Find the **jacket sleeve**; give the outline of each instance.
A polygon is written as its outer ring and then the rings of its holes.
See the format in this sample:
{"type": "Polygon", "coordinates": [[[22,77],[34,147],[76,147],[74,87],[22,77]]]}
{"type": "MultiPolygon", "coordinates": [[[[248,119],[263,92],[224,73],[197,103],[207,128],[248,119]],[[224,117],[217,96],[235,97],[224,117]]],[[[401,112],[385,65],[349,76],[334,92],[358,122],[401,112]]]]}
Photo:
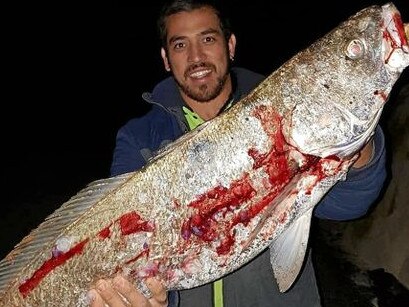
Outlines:
{"type": "Polygon", "coordinates": [[[141,152],[141,148],[143,148],[143,145],[139,143],[137,138],[134,133],[139,130],[138,128],[139,124],[135,121],[131,121],[119,129],[116,138],[116,143],[113,155],[113,158],[111,166],[111,176],[115,176],[121,174],[133,171],[142,167],[146,162],[141,152]]]}
{"type": "Polygon", "coordinates": [[[364,216],[378,197],[383,187],[386,177],[386,156],[384,135],[379,124],[375,131],[374,142],[374,153],[370,162],[365,166],[361,168],[351,168],[345,181],[339,181],[321,201],[316,208],[314,214],[317,218],[336,220],[340,221],[356,219],[364,216]]]}
{"type": "Polygon", "coordinates": [[[141,117],[132,119],[119,129],[116,138],[116,142],[113,155],[110,172],[112,176],[134,171],[143,167],[152,156],[161,148],[170,143],[182,134],[176,119],[172,116],[162,107],[152,106],[152,109],[145,115],[141,117]]]}

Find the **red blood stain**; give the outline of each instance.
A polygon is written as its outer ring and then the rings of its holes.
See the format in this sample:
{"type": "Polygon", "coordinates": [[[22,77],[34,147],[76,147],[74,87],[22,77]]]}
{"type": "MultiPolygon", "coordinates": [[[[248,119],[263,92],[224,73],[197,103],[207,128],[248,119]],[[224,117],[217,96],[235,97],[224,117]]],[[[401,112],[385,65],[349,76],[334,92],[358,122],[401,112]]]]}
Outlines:
{"type": "Polygon", "coordinates": [[[400,41],[401,46],[408,46],[408,42],[406,38],[405,30],[404,29],[404,25],[400,15],[401,14],[395,13],[393,17],[396,28],[398,31],[398,33],[400,41]]]}
{"type": "Polygon", "coordinates": [[[110,227],[111,225],[101,230],[98,234],[98,235],[101,239],[105,239],[110,237],[111,233],[110,227]]]}
{"type": "Polygon", "coordinates": [[[136,280],[141,278],[142,277],[146,278],[147,277],[152,277],[158,275],[159,271],[159,267],[160,263],[156,261],[148,263],[141,269],[135,270],[131,270],[130,272],[130,276],[134,278],[136,280]]]}
{"type": "MultiPolygon", "coordinates": [[[[267,135],[271,139],[272,147],[267,153],[261,153],[255,148],[249,148],[248,155],[254,160],[253,169],[263,169],[268,178],[268,183],[262,181],[264,187],[269,189],[261,199],[249,204],[228,220],[220,218],[238,208],[243,204],[252,200],[257,193],[247,173],[243,174],[242,178],[232,183],[229,188],[218,186],[199,196],[187,206],[197,209],[194,214],[182,224],[182,237],[186,240],[200,240],[205,242],[220,241],[216,249],[219,255],[228,254],[235,242],[232,228],[238,224],[246,225],[268,206],[272,204],[274,200],[297,173],[306,172],[317,176],[317,181],[326,176],[322,171],[319,157],[307,155],[303,155],[303,163],[300,167],[296,161],[292,161],[289,155],[290,150],[296,150],[286,143],[281,126],[281,118],[272,110],[263,105],[255,111],[255,117],[259,119],[267,135]],[[219,220],[215,219],[217,213],[219,220]]],[[[283,214],[282,221],[286,218],[283,214]]]]}
{"type": "Polygon", "coordinates": [[[218,233],[220,230],[214,218],[215,214],[220,213],[225,216],[225,214],[241,204],[244,201],[251,199],[251,198],[255,192],[248,179],[248,175],[244,175],[244,178],[237,181],[233,182],[230,188],[228,188],[221,186],[217,186],[206,193],[198,197],[199,198],[188,205],[188,206],[198,209],[197,213],[193,214],[190,218],[183,223],[181,231],[182,236],[186,241],[190,238],[192,234],[204,241],[209,242],[215,240],[219,235],[218,233]]]}
{"type": "Polygon", "coordinates": [[[44,262],[42,266],[37,270],[36,270],[32,276],[19,286],[19,290],[21,294],[25,297],[41,282],[41,280],[55,268],[63,264],[68,260],[74,256],[81,254],[85,246],[88,241],[88,239],[79,243],[65,253],[62,253],[57,256],[54,256],[50,259],[44,262]]]}
{"type": "Polygon", "coordinates": [[[152,232],[154,229],[153,224],[143,220],[141,218],[137,213],[133,211],[125,214],[119,218],[119,222],[122,236],[123,235],[127,235],[141,231],[143,231],[152,232]]]}
{"type": "Polygon", "coordinates": [[[229,233],[225,233],[226,237],[224,238],[223,239],[221,243],[216,249],[217,253],[220,255],[224,255],[229,253],[231,249],[231,246],[234,244],[235,240],[231,234],[229,233]]]}
{"type": "Polygon", "coordinates": [[[392,49],[389,54],[385,60],[385,63],[388,63],[390,57],[394,51],[394,49],[401,48],[404,46],[408,46],[408,43],[406,39],[403,22],[402,22],[400,14],[396,13],[393,16],[393,21],[395,25],[398,32],[399,40],[401,41],[397,42],[396,42],[389,32],[386,29],[383,34],[383,38],[387,40],[390,44],[392,48],[392,49]]]}
{"type": "Polygon", "coordinates": [[[280,215],[279,220],[278,222],[282,224],[283,223],[287,220],[287,212],[284,212],[280,215]]]}
{"type": "Polygon", "coordinates": [[[387,96],[385,92],[377,90],[375,90],[374,94],[380,96],[384,102],[387,100],[387,96]]]}
{"type": "MultiPolygon", "coordinates": [[[[40,268],[28,279],[24,283],[20,285],[19,289],[23,296],[24,297],[38,285],[45,276],[58,266],[62,265],[69,259],[75,255],[82,253],[82,251],[89,239],[86,239],[76,245],[67,252],[52,256],[52,258],[44,262],[40,268]]],[[[136,212],[131,212],[125,214],[119,218],[116,222],[118,222],[121,230],[121,234],[125,236],[140,231],[148,231],[150,232],[154,230],[154,225],[148,221],[144,221],[136,212]]],[[[111,237],[111,229],[110,231],[111,224],[100,231],[97,235],[100,239],[105,239],[111,237]]],[[[138,258],[149,252],[150,251],[145,249],[142,253],[129,261],[130,262],[134,261],[138,258]]]]}
{"type": "Polygon", "coordinates": [[[144,257],[148,258],[149,256],[149,248],[148,248],[144,250],[143,251],[133,258],[132,258],[125,262],[125,264],[129,264],[136,261],[141,258],[144,257]]]}

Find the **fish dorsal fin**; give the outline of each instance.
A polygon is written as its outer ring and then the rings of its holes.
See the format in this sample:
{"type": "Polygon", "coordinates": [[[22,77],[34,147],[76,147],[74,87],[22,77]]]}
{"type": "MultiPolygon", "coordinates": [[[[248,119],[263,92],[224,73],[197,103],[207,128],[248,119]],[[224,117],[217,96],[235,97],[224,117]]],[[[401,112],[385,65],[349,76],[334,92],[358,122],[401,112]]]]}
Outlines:
{"type": "Polygon", "coordinates": [[[301,269],[305,256],[309,237],[312,214],[312,209],[311,209],[301,216],[295,221],[278,237],[270,244],[270,260],[275,277],[277,281],[280,292],[284,292],[289,289],[297,277],[301,269]]]}
{"type": "Polygon", "coordinates": [[[66,202],[59,208],[50,215],[35,229],[19,243],[15,247],[5,258],[0,261],[0,297],[6,290],[6,288],[10,283],[26,267],[36,254],[40,255],[39,250],[43,249],[50,242],[57,240],[66,227],[82,216],[84,212],[104,198],[105,196],[128,180],[134,173],[125,174],[105,179],[97,180],[89,184],[66,202]]]}

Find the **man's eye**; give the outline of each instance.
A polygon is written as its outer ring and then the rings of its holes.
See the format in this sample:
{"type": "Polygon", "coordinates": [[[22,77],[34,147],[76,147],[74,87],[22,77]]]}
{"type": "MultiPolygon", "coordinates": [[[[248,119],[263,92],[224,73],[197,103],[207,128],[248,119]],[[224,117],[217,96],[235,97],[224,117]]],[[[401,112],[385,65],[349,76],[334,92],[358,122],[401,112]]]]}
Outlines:
{"type": "Polygon", "coordinates": [[[215,38],[213,37],[207,36],[209,37],[205,37],[204,40],[204,42],[208,43],[216,41],[215,40],[215,38]]]}
{"type": "Polygon", "coordinates": [[[181,49],[186,45],[184,43],[180,42],[174,44],[174,49],[181,49]]]}

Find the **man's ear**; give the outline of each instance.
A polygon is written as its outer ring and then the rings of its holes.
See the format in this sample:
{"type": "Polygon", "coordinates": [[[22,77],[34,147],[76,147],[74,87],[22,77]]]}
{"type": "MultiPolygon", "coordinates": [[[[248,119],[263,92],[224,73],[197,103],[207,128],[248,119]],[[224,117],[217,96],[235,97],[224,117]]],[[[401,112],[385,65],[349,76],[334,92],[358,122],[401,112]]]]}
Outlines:
{"type": "Polygon", "coordinates": [[[165,70],[169,72],[171,70],[170,67],[167,55],[165,50],[162,46],[161,51],[161,57],[162,57],[165,69],[165,70]]]}
{"type": "Polygon", "coordinates": [[[233,61],[234,61],[235,52],[236,42],[236,36],[233,34],[232,33],[228,41],[229,56],[232,62],[233,61]]]}

